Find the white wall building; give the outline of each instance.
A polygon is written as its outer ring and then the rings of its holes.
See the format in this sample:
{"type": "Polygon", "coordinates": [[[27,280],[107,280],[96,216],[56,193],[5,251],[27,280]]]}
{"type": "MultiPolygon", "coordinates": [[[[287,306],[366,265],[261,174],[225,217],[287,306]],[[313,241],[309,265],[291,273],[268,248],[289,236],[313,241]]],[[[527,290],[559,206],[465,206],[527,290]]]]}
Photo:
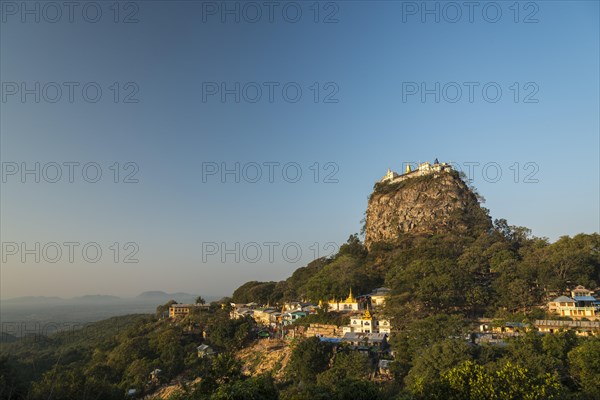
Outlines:
{"type": "Polygon", "coordinates": [[[373,316],[369,310],[366,310],[364,315],[360,315],[354,316],[350,318],[350,324],[342,329],[344,333],[385,333],[390,335],[391,331],[391,322],[387,319],[378,319],[374,316],[373,316]]]}

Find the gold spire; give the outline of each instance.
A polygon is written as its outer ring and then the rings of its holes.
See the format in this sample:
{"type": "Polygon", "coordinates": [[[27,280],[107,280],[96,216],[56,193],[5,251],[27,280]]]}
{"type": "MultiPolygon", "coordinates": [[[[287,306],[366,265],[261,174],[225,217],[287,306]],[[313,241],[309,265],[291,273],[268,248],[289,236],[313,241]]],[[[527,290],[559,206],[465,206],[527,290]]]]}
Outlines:
{"type": "Polygon", "coordinates": [[[412,172],[411,171],[410,163],[409,165],[407,162],[406,171],[404,172],[408,173],[412,172]]]}
{"type": "Polygon", "coordinates": [[[372,319],[372,316],[369,310],[370,309],[366,309],[366,311],[365,311],[363,319],[370,319],[368,320],[372,319]]]}
{"type": "Polygon", "coordinates": [[[344,301],[347,303],[353,303],[355,302],[355,298],[353,296],[352,292],[352,288],[350,288],[349,294],[348,298],[344,301]]]}

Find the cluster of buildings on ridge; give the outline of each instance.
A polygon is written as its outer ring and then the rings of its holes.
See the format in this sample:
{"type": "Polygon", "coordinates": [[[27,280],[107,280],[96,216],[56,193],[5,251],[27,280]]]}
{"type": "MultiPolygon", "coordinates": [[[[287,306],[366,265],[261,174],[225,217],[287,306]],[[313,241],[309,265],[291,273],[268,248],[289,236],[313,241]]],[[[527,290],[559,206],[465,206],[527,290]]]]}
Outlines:
{"type": "Polygon", "coordinates": [[[404,174],[399,174],[388,168],[386,175],[378,182],[383,183],[396,183],[412,178],[437,173],[444,171],[450,171],[453,169],[450,163],[440,163],[437,158],[432,164],[428,162],[421,163],[419,162],[414,170],[411,168],[410,164],[407,164],[404,174]]]}
{"type": "MultiPolygon", "coordinates": [[[[250,317],[263,326],[262,337],[275,337],[286,338],[298,336],[316,336],[327,342],[345,342],[357,347],[368,347],[380,350],[387,348],[387,340],[392,334],[393,327],[391,319],[381,316],[386,297],[391,291],[386,288],[378,288],[369,294],[355,297],[350,289],[347,299],[331,299],[325,302],[319,300],[318,304],[296,301],[286,303],[281,307],[263,307],[256,303],[240,304],[231,303],[230,319],[250,317]],[[332,312],[343,313],[349,317],[349,324],[345,326],[311,323],[307,327],[295,324],[297,320],[316,313],[325,307],[332,312]]],[[[558,315],[562,319],[536,320],[531,324],[516,322],[510,322],[494,327],[491,320],[480,319],[479,332],[474,332],[471,340],[476,342],[502,340],[507,336],[518,335],[534,327],[541,333],[552,333],[564,330],[573,330],[580,335],[600,334],[600,300],[594,296],[594,292],[579,285],[570,291],[570,297],[560,296],[547,303],[547,310],[558,315]]],[[[176,319],[186,316],[195,308],[208,309],[209,305],[193,304],[173,304],[169,310],[169,318],[176,319]]],[[[198,348],[199,357],[207,354],[207,350],[198,348]]]]}
{"type": "Polygon", "coordinates": [[[570,291],[570,297],[563,295],[555,298],[547,303],[546,307],[549,312],[557,315],[560,319],[554,319],[536,320],[531,323],[517,322],[507,322],[498,326],[492,326],[491,320],[480,320],[481,324],[478,332],[473,334],[473,342],[488,342],[501,341],[507,336],[517,336],[531,329],[535,329],[540,333],[553,333],[562,331],[571,330],[580,336],[587,336],[600,334],[600,300],[594,296],[594,292],[582,286],[578,286],[570,291]]]}
{"type": "Polygon", "coordinates": [[[383,288],[377,288],[370,294],[354,297],[351,289],[346,299],[331,299],[326,302],[321,301],[317,304],[300,302],[287,302],[281,309],[273,307],[260,308],[256,303],[242,304],[232,304],[231,318],[241,318],[250,316],[259,324],[269,328],[274,334],[282,337],[309,336],[319,336],[323,341],[336,342],[346,342],[352,346],[373,347],[379,350],[384,349],[387,345],[387,339],[392,332],[392,325],[389,319],[376,316],[385,304],[385,298],[389,293],[391,289],[383,288]],[[350,321],[348,325],[342,327],[326,324],[311,324],[307,327],[293,325],[297,320],[311,314],[316,314],[318,310],[327,307],[329,311],[347,314],[350,321]]]}

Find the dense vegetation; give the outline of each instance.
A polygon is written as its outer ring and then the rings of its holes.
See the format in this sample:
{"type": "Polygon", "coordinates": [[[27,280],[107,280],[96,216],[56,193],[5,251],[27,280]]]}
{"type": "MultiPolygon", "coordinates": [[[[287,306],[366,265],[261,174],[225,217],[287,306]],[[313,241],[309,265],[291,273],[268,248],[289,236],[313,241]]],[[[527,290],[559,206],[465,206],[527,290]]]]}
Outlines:
{"type": "MultiPolygon", "coordinates": [[[[48,337],[39,336],[1,345],[3,357],[0,360],[0,399],[101,399],[105,400],[122,399],[128,390],[135,389],[140,393],[151,391],[161,384],[177,377],[193,379],[198,376],[211,377],[201,386],[204,392],[211,393],[215,390],[220,379],[238,364],[229,353],[246,345],[254,333],[254,321],[250,319],[230,320],[228,311],[215,304],[211,311],[194,313],[177,324],[150,315],[118,317],[90,325],[81,331],[58,333],[48,337]],[[196,347],[204,342],[202,332],[210,334],[210,340],[206,342],[223,353],[212,364],[198,357],[196,347]],[[157,368],[161,370],[157,382],[149,383],[149,373],[157,368]]],[[[157,315],[161,316],[165,305],[157,308],[157,315]]]]}
{"type": "MultiPolygon", "coordinates": [[[[471,236],[451,233],[429,236],[402,235],[395,243],[376,243],[368,253],[354,234],[331,259],[319,259],[298,270],[286,281],[269,284],[278,288],[269,295],[271,304],[299,298],[315,301],[331,297],[344,298],[351,286],[356,293],[368,293],[379,285],[393,289],[385,311],[399,331],[390,339],[397,358],[393,363],[393,383],[374,385],[360,378],[361,389],[355,388],[343,373],[333,372],[335,364],[331,359],[318,365],[331,365],[325,369],[315,368],[302,372],[302,368],[314,355],[294,364],[295,384],[281,392],[284,398],[361,398],[363,391],[365,398],[462,399],[530,399],[561,398],[600,399],[600,338],[577,338],[572,331],[543,336],[533,333],[509,341],[507,346],[474,346],[465,339],[477,317],[488,317],[506,321],[524,321],[547,317],[542,305],[551,298],[578,284],[597,289],[600,279],[600,234],[580,234],[573,237],[562,237],[554,243],[532,236],[528,229],[509,225],[505,220],[495,220],[493,229],[471,236]],[[343,389],[352,386],[352,395],[344,397],[343,389]],[[334,374],[336,379],[325,379],[334,374]]],[[[243,285],[237,292],[242,296],[245,289],[243,285]]],[[[260,282],[252,282],[253,287],[260,287],[260,282]]],[[[312,348],[311,353],[323,352],[312,348]]],[[[331,356],[324,351],[323,358],[331,356]]]]}
{"type": "Polygon", "coordinates": [[[547,239],[533,237],[528,229],[508,225],[505,220],[497,220],[493,229],[474,237],[450,233],[431,236],[402,235],[395,243],[376,243],[368,253],[356,235],[352,235],[335,256],[328,259],[318,259],[295,271],[291,277],[281,282],[250,282],[235,290],[234,300],[248,301],[255,294],[272,304],[301,299],[314,301],[345,298],[350,288],[356,293],[367,293],[379,286],[389,287],[393,290],[389,310],[406,321],[438,313],[457,313],[468,317],[483,316],[502,316],[506,314],[534,312],[550,296],[562,292],[568,287],[579,284],[595,289],[600,282],[600,236],[596,234],[580,234],[573,237],[563,237],[551,244],[547,239]]]}
{"type": "MultiPolygon", "coordinates": [[[[282,282],[248,282],[233,292],[232,302],[279,305],[288,300],[328,301],[347,297],[349,288],[361,295],[383,285],[391,289],[384,313],[392,319],[395,330],[390,342],[395,357],[391,365],[391,379],[373,380],[379,356],[365,355],[311,338],[296,341],[283,378],[275,379],[270,373],[247,377],[233,354],[253,341],[260,330],[252,319],[229,320],[229,308],[215,303],[206,311],[197,311],[176,324],[162,316],[170,303],[158,307],[156,316],[131,316],[115,318],[90,325],[91,329],[20,340],[6,337],[0,360],[0,399],[123,399],[127,390],[136,389],[138,393],[152,393],[159,385],[176,380],[184,382],[185,393],[172,396],[173,400],[204,399],[444,399],[600,399],[600,337],[577,337],[572,331],[539,336],[535,331],[508,341],[505,346],[475,345],[466,340],[477,318],[488,317],[502,320],[523,321],[546,316],[541,306],[550,298],[578,284],[594,289],[600,284],[600,234],[583,234],[561,238],[555,242],[532,236],[528,229],[509,225],[505,220],[496,220],[493,228],[473,230],[471,234],[449,232],[430,236],[400,235],[395,243],[375,243],[368,252],[357,236],[353,234],[334,257],[317,259],[282,282]],[[213,357],[198,357],[196,347],[205,342],[219,352],[213,357]],[[160,368],[159,377],[150,383],[149,372],[160,368]]],[[[347,323],[337,315],[321,312],[297,324],[312,322],[347,323]]]]}

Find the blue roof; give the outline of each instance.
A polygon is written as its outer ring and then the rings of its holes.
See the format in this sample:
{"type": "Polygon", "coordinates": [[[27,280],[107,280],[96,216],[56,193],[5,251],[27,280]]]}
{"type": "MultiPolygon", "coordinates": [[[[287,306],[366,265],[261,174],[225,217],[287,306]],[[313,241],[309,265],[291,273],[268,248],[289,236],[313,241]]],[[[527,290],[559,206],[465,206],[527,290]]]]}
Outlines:
{"type": "Polygon", "coordinates": [[[594,302],[597,300],[592,296],[576,296],[574,297],[575,301],[589,301],[594,302]]]}
{"type": "Polygon", "coordinates": [[[319,337],[319,338],[321,342],[334,343],[339,343],[341,342],[341,338],[337,338],[323,337],[319,337]]]}

